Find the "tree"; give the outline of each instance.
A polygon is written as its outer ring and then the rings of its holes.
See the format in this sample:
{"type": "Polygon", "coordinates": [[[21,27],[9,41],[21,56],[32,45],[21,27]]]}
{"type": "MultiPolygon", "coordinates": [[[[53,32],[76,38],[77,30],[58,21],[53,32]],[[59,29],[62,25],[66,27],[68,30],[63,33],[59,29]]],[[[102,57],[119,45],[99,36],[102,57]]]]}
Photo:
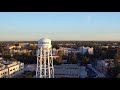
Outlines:
{"type": "Polygon", "coordinates": [[[1,51],[4,56],[5,51],[4,48],[1,48],[1,51]]]}
{"type": "Polygon", "coordinates": [[[64,54],[63,51],[59,50],[58,53],[58,55],[62,58],[64,54]]]}
{"type": "Polygon", "coordinates": [[[55,59],[60,63],[62,63],[62,59],[63,58],[59,57],[55,59]]]}
{"type": "Polygon", "coordinates": [[[77,63],[77,57],[75,53],[71,52],[69,56],[69,62],[72,63],[77,63]]]}
{"type": "Polygon", "coordinates": [[[114,57],[115,62],[116,64],[120,62],[120,49],[118,49],[117,48],[116,53],[114,57]]]}
{"type": "Polygon", "coordinates": [[[117,74],[116,78],[120,78],[120,73],[118,73],[118,76],[117,74]]]}
{"type": "Polygon", "coordinates": [[[14,61],[18,61],[14,58],[9,59],[11,60],[14,61]]]}
{"type": "Polygon", "coordinates": [[[81,60],[83,65],[84,63],[85,65],[89,63],[89,58],[88,58],[85,56],[83,56],[81,60]]]}
{"type": "Polygon", "coordinates": [[[112,71],[114,79],[120,72],[120,67],[119,66],[115,66],[112,71]]]}

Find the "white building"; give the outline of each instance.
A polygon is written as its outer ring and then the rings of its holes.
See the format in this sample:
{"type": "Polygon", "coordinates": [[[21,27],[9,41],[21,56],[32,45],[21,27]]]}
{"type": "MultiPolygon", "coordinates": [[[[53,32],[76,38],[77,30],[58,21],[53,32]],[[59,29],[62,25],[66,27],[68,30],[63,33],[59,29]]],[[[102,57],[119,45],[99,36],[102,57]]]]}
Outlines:
{"type": "Polygon", "coordinates": [[[16,46],[9,46],[9,50],[10,49],[16,48],[16,46]]]}
{"type": "Polygon", "coordinates": [[[24,63],[20,63],[19,61],[7,61],[7,62],[3,60],[0,60],[0,78],[13,78],[15,76],[24,72],[24,63]]]}
{"type": "Polygon", "coordinates": [[[29,53],[33,51],[31,50],[24,49],[22,50],[13,49],[15,50],[10,50],[11,53],[29,53]]]}
{"type": "Polygon", "coordinates": [[[89,48],[91,47],[86,47],[82,46],[84,47],[79,47],[79,49],[77,50],[72,48],[68,48],[60,47],[61,48],[57,50],[59,51],[60,50],[64,52],[64,55],[68,56],[68,54],[72,52],[76,53],[80,53],[85,54],[87,52],[90,54],[94,54],[94,48],[93,47],[89,48]]]}
{"type": "Polygon", "coordinates": [[[64,55],[67,56],[69,56],[67,55],[71,52],[75,52],[76,50],[72,48],[68,48],[60,47],[61,48],[57,50],[59,51],[59,50],[63,51],[64,55]]]}
{"type": "Polygon", "coordinates": [[[19,46],[23,47],[29,45],[29,43],[19,43],[19,46]]]}
{"type": "Polygon", "coordinates": [[[58,49],[54,48],[52,50],[52,55],[57,55],[57,50],[58,49]]]}
{"type": "Polygon", "coordinates": [[[88,53],[92,55],[93,53],[94,55],[94,48],[92,47],[93,48],[88,48],[88,53]]]}
{"type": "Polygon", "coordinates": [[[94,52],[94,48],[93,47],[89,48],[91,47],[83,47],[85,46],[79,48],[80,53],[85,54],[87,51],[89,54],[93,54],[94,52]]]}
{"type": "Polygon", "coordinates": [[[109,48],[109,46],[102,46],[102,48],[109,48]]]}

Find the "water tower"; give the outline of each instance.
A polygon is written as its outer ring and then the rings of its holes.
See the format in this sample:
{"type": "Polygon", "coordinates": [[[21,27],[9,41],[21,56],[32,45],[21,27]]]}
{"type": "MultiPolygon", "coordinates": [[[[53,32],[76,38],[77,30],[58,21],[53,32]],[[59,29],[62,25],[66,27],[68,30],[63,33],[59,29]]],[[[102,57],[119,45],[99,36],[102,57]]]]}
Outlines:
{"type": "Polygon", "coordinates": [[[37,63],[36,74],[36,78],[54,78],[54,69],[53,64],[52,49],[51,40],[46,38],[43,38],[39,40],[38,43],[37,58],[37,63]]]}

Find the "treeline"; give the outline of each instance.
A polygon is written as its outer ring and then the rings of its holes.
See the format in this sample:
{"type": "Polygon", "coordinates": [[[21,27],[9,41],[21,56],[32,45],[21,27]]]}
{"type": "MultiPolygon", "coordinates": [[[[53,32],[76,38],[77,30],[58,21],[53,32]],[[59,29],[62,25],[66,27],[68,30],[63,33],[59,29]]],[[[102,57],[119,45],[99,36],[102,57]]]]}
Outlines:
{"type": "MultiPolygon", "coordinates": [[[[52,41],[52,45],[57,45],[63,44],[64,47],[65,45],[65,44],[75,44],[77,46],[102,46],[100,45],[105,46],[105,45],[112,46],[117,46],[118,45],[119,46],[120,45],[120,41],[52,41]]],[[[11,44],[25,43],[31,43],[36,44],[39,42],[37,41],[1,41],[0,44],[0,46],[11,44]]],[[[67,46],[68,46],[70,45],[66,45],[67,46]]],[[[61,46],[62,46],[63,45],[61,45],[61,46]]],[[[74,46],[75,45],[73,45],[73,46],[74,46]]]]}
{"type": "Polygon", "coordinates": [[[91,47],[104,46],[120,46],[120,42],[114,41],[52,41],[52,45],[54,48],[57,47],[61,46],[64,47],[76,47],[87,46],[91,47]]]}
{"type": "Polygon", "coordinates": [[[26,64],[36,64],[37,62],[37,57],[35,56],[24,54],[20,55],[14,55],[13,57],[10,55],[2,55],[2,57],[6,60],[12,60],[12,61],[16,60],[22,62],[26,64]]]}

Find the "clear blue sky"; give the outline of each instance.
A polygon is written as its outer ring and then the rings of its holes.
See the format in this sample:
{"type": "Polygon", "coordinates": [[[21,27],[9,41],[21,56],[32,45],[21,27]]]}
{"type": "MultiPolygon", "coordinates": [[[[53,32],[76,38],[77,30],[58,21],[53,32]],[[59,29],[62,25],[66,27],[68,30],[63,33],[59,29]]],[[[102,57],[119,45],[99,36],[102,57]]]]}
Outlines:
{"type": "Polygon", "coordinates": [[[5,40],[9,41],[14,40],[38,40],[43,37],[45,37],[49,38],[53,40],[120,40],[120,12],[0,12],[0,41],[4,41],[5,40]]]}

